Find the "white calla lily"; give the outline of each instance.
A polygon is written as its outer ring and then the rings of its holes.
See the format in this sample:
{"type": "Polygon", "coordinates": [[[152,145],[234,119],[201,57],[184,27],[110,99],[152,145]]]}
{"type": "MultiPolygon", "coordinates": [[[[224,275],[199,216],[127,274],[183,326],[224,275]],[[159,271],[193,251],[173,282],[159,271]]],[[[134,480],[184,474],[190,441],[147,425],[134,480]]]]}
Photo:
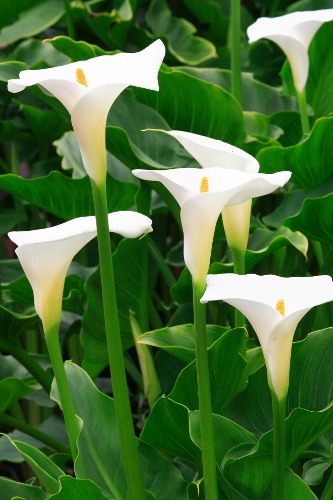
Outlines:
{"type": "Polygon", "coordinates": [[[165,170],[134,170],[133,174],[143,180],[160,181],[171,193],[181,207],[181,217],[184,234],[184,259],[195,283],[200,284],[204,283],[207,275],[210,259],[211,250],[215,227],[219,214],[226,205],[237,205],[253,197],[265,195],[284,185],[290,178],[291,172],[286,171],[273,174],[259,174],[212,167],[204,171],[194,168],[184,168],[165,170]]]}
{"type": "MultiPolygon", "coordinates": [[[[87,216],[74,219],[53,227],[43,229],[27,231],[13,231],[8,234],[9,238],[17,245],[16,253],[21,263],[23,269],[32,287],[34,295],[35,308],[42,321],[45,333],[60,322],[64,282],[69,265],[76,254],[90,241],[95,237],[97,233],[95,216],[87,216]]],[[[108,219],[110,231],[129,238],[134,238],[152,231],[151,220],[147,217],[139,213],[128,211],[110,213],[108,219]]]]}
{"type": "Polygon", "coordinates": [[[27,70],[20,72],[18,79],[12,79],[8,81],[8,91],[17,93],[32,85],[39,84],[57,98],[67,109],[71,115],[73,128],[77,138],[85,167],[88,174],[97,185],[104,180],[106,173],[105,146],[105,128],[108,112],[113,103],[122,91],[130,85],[158,91],[158,84],[157,75],[165,53],[165,47],[161,41],[157,40],[139,53],[121,53],[110,56],[106,55],[53,68],[36,70],[27,70]]]}
{"type": "MultiPolygon", "coordinates": [[[[222,141],[192,133],[175,130],[165,132],[179,141],[186,150],[195,158],[202,168],[221,167],[227,169],[239,170],[243,172],[258,173],[260,166],[257,160],[249,154],[239,148],[222,141]]],[[[227,206],[222,209],[222,217],[227,240],[229,247],[244,252],[247,246],[249,233],[251,210],[251,198],[245,202],[239,205],[227,206]]]]}
{"type": "Polygon", "coordinates": [[[241,149],[220,140],[213,139],[208,137],[193,133],[175,130],[169,130],[164,132],[178,140],[182,145],[197,161],[202,168],[221,167],[227,169],[232,169],[255,173],[259,171],[260,165],[256,159],[241,149]]]}
{"type": "Polygon", "coordinates": [[[294,333],[299,322],[306,313],[313,307],[333,300],[333,284],[331,276],[303,277],[295,277],[287,278],[271,275],[262,276],[252,275],[221,274],[221,275],[207,275],[207,288],[201,300],[202,303],[217,300],[223,300],[241,311],[247,318],[252,325],[257,335],[262,348],[266,364],[269,384],[280,401],[286,396],[288,390],[291,352],[294,333]]]}
{"type": "Polygon", "coordinates": [[[273,18],[260,18],[247,29],[250,44],[262,38],[268,39],[274,42],[281,48],[288,58],[292,71],[294,83],[297,91],[301,93],[304,89],[308,77],[309,65],[308,48],[315,34],[323,23],[333,20],[333,9],[322,9],[324,10],[296,12],[273,18]]]}

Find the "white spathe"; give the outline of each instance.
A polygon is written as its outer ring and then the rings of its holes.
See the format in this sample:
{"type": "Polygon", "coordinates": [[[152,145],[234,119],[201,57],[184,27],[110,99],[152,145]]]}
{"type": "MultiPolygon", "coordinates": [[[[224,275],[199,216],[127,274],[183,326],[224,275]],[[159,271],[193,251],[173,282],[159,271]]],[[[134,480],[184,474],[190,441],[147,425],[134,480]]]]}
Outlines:
{"type": "MultiPolygon", "coordinates": [[[[8,234],[9,238],[17,245],[16,253],[33,290],[35,307],[37,313],[42,321],[45,333],[60,322],[61,316],[62,298],[65,279],[68,268],[75,255],[90,241],[97,235],[96,220],[94,216],[87,216],[74,219],[53,227],[28,231],[13,231],[8,234]]],[[[109,230],[129,238],[134,238],[152,231],[152,221],[147,217],[139,213],[128,211],[121,211],[108,214],[109,230]]]]}
{"type": "Polygon", "coordinates": [[[254,197],[265,195],[284,185],[290,178],[291,172],[286,171],[273,174],[263,174],[213,167],[205,170],[194,168],[182,168],[166,170],[134,170],[133,174],[143,180],[160,181],[170,192],[181,207],[181,218],[184,235],[184,259],[195,283],[204,284],[209,266],[213,237],[217,220],[223,208],[227,205],[236,205],[244,202],[254,197]],[[205,192],[200,192],[203,181],[207,188],[205,192]]]}
{"type": "Polygon", "coordinates": [[[247,33],[250,44],[260,39],[265,38],[274,42],[281,48],[288,58],[292,71],[294,83],[298,92],[302,92],[307,81],[309,69],[309,63],[308,48],[315,34],[323,23],[333,20],[333,9],[322,9],[324,10],[296,12],[273,18],[268,18],[264,17],[260,18],[247,29],[247,33]]]}
{"type": "Polygon", "coordinates": [[[207,288],[201,300],[202,303],[217,300],[223,300],[241,311],[247,318],[252,325],[257,335],[262,348],[266,364],[270,388],[274,391],[279,400],[286,396],[288,389],[292,343],[295,330],[302,317],[313,307],[333,300],[333,284],[331,276],[303,277],[297,277],[285,278],[272,275],[260,276],[252,274],[247,275],[221,274],[221,275],[207,275],[207,288]]]}
{"type": "Polygon", "coordinates": [[[54,68],[35,70],[27,70],[20,72],[18,79],[12,79],[8,81],[8,91],[13,92],[19,92],[32,85],[39,84],[51,93],[65,106],[71,115],[73,128],[77,138],[85,167],[88,174],[97,185],[104,180],[106,173],[105,146],[105,129],[107,116],[111,106],[122,91],[130,85],[158,91],[158,72],[165,53],[165,48],[161,40],[157,40],[140,52],[134,53],[121,53],[113,55],[104,55],[84,61],[80,61],[54,68]]]}
{"type": "MultiPolygon", "coordinates": [[[[246,172],[258,173],[260,166],[257,160],[252,156],[241,149],[220,140],[213,139],[208,137],[192,133],[175,130],[169,131],[162,131],[176,138],[188,152],[195,158],[202,168],[222,167],[220,168],[240,170],[246,172]]],[[[245,252],[248,242],[251,212],[251,199],[239,205],[227,206],[222,209],[222,218],[228,244],[231,249],[236,249],[245,252]]]]}

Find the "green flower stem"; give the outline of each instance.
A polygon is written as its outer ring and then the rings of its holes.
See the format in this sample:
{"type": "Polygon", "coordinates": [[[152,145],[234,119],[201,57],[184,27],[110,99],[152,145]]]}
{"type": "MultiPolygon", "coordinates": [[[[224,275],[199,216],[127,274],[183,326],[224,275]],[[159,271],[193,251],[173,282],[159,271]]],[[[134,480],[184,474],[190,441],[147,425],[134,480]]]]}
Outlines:
{"type": "Polygon", "coordinates": [[[241,31],[240,26],[241,22],[240,15],[240,0],[231,0],[231,15],[230,19],[231,25],[230,41],[231,45],[231,81],[232,95],[236,98],[240,105],[242,105],[242,92],[241,69],[241,31]]]}
{"type": "Polygon", "coordinates": [[[297,92],[297,96],[299,107],[303,136],[307,136],[310,132],[309,118],[308,117],[307,110],[306,93],[305,89],[301,92],[297,92]]]}
{"type": "MultiPolygon", "coordinates": [[[[242,250],[235,248],[230,248],[232,255],[234,266],[234,272],[235,274],[244,275],[245,273],[245,252],[242,250]]],[[[245,322],[245,318],[243,314],[237,309],[235,309],[235,327],[244,327],[245,322]]]]}
{"type": "Polygon", "coordinates": [[[75,460],[78,454],[76,442],[79,432],[79,426],[76,417],[73,403],[68,382],[65,371],[59,341],[59,330],[58,325],[56,325],[45,331],[45,337],[48,350],[53,368],[59,396],[60,403],[62,408],[73,460],[75,460]]]}
{"type": "Polygon", "coordinates": [[[138,446],[135,436],[126,377],[117,307],[110,237],[109,230],[106,191],[105,184],[98,186],[92,181],[91,182],[95,209],[100,266],[107,344],[116,414],[123,456],[123,460],[129,495],[130,500],[145,500],[146,496],[138,451],[138,446]]]}
{"type": "Polygon", "coordinates": [[[286,402],[286,398],[279,400],[272,390],[273,425],[273,469],[272,492],[272,500],[285,500],[285,424],[286,402]]]}
{"type": "Polygon", "coordinates": [[[24,421],[13,417],[3,413],[4,414],[0,414],[0,422],[14,429],[17,429],[34,438],[45,444],[58,452],[63,453],[70,454],[70,449],[64,443],[60,442],[49,435],[33,426],[30,425],[24,421]]]}
{"type": "Polygon", "coordinates": [[[33,358],[33,357],[22,348],[18,342],[11,344],[4,340],[0,340],[0,349],[10,354],[26,368],[29,372],[40,384],[45,390],[49,395],[51,388],[52,378],[48,371],[44,370],[33,358]]]}
{"type": "Polygon", "coordinates": [[[206,328],[206,305],[199,303],[205,289],[205,285],[198,285],[193,282],[194,329],[195,333],[196,361],[198,390],[200,421],[200,427],[203,473],[205,498],[212,500],[218,500],[215,448],[212,414],[210,383],[207,351],[206,328]]]}

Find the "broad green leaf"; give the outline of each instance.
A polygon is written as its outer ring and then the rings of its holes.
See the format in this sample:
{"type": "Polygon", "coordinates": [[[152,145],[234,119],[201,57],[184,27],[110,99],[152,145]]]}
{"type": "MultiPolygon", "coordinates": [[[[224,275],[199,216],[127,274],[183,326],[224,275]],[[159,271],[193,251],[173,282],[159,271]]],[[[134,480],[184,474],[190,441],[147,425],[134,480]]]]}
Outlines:
{"type": "Polygon", "coordinates": [[[15,496],[20,495],[26,500],[45,500],[49,498],[49,494],[48,494],[39,487],[28,484],[22,483],[8,479],[4,477],[0,477],[0,487],[2,498],[2,500],[12,500],[15,496]]]}
{"type": "Polygon", "coordinates": [[[66,64],[70,62],[69,58],[57,50],[46,40],[41,40],[33,38],[24,40],[17,46],[12,56],[18,61],[23,61],[28,65],[30,69],[46,65],[52,67],[66,64]]]}
{"type": "Polygon", "coordinates": [[[38,323],[38,318],[36,314],[29,315],[25,315],[18,313],[12,311],[0,305],[0,322],[2,326],[2,332],[0,340],[0,346],[2,342],[11,342],[14,344],[16,339],[23,333],[27,331],[38,323]]]}
{"type": "MultiPolygon", "coordinates": [[[[188,363],[195,359],[195,346],[194,329],[193,324],[183,324],[164,328],[148,332],[140,336],[138,343],[147,344],[153,346],[158,347],[188,363]]],[[[207,345],[210,346],[229,329],[213,325],[207,325],[207,345]]]]}
{"type": "MultiPolygon", "coordinates": [[[[168,135],[150,131],[150,129],[170,130],[170,126],[160,112],[150,106],[138,101],[135,95],[135,89],[126,89],[119,97],[114,104],[108,117],[106,136],[107,148],[110,153],[116,157],[131,169],[138,168],[161,168],[180,166],[187,167],[190,163],[193,167],[193,159],[177,141],[168,135]]],[[[142,91],[144,95],[149,95],[149,91],[142,91]]]]}
{"type": "Polygon", "coordinates": [[[296,215],[301,211],[303,202],[308,199],[314,199],[325,196],[332,193],[333,187],[333,174],[315,188],[307,189],[295,189],[286,194],[286,195],[278,207],[270,214],[262,218],[264,223],[275,228],[278,228],[283,225],[288,217],[292,217],[296,215]]]}
{"type": "Polygon", "coordinates": [[[248,247],[246,251],[246,268],[247,272],[250,272],[256,264],[269,255],[277,250],[277,249],[291,245],[301,252],[305,258],[307,257],[308,243],[307,239],[301,232],[297,231],[293,232],[288,227],[281,226],[280,228],[274,231],[270,231],[269,229],[261,228],[256,229],[251,235],[249,239],[248,247]]]}
{"type": "Polygon", "coordinates": [[[36,390],[36,383],[31,377],[27,377],[27,380],[22,380],[14,377],[10,377],[0,381],[0,413],[4,412],[8,408],[10,408],[13,404],[24,396],[35,390],[36,390]]]}
{"type": "MultiPolygon", "coordinates": [[[[79,454],[75,464],[75,471],[77,479],[89,479],[95,483],[107,498],[126,498],[126,484],[122,462],[119,438],[116,422],[114,403],[112,399],[98,390],[84,370],[70,362],[66,362],[65,366],[76,413],[82,419],[82,428],[78,441],[79,454]],[[107,433],[101,432],[101,429],[107,429],[107,433]]],[[[180,491],[185,491],[185,484],[181,476],[171,463],[162,457],[152,449],[143,443],[140,443],[139,450],[141,458],[146,489],[162,500],[166,500],[171,497],[185,499],[185,494],[180,495],[180,491]],[[172,478],[169,488],[165,489],[166,476],[172,478]]],[[[55,386],[51,396],[57,400],[58,396],[55,386]]]]}
{"type": "MultiPolygon", "coordinates": [[[[222,408],[238,393],[246,386],[246,376],[245,369],[246,365],[245,354],[245,348],[246,336],[243,328],[237,328],[228,331],[209,348],[208,353],[208,358],[210,377],[212,405],[212,409],[214,413],[220,413],[222,408]]],[[[174,388],[168,397],[173,400],[185,406],[190,410],[195,410],[199,408],[198,397],[197,382],[196,363],[194,361],[185,367],[179,375],[174,388]]]]}
{"type": "MultiPolygon", "coordinates": [[[[219,415],[214,414],[213,417],[214,435],[216,458],[218,464],[222,464],[224,458],[228,451],[237,446],[246,443],[254,445],[257,444],[257,438],[247,430],[234,422],[233,421],[219,415]]],[[[200,416],[199,411],[194,411],[189,413],[190,430],[190,434],[193,441],[200,448],[200,416]]]]}
{"type": "MultiPolygon", "coordinates": [[[[67,434],[63,419],[59,416],[53,415],[35,427],[36,429],[44,433],[50,437],[67,446],[68,442],[67,434]]],[[[0,461],[5,460],[12,463],[20,463],[24,461],[24,458],[5,436],[0,437],[0,461]]],[[[26,443],[38,449],[48,449],[54,451],[53,447],[49,446],[33,437],[17,430],[15,430],[7,435],[13,441],[18,441],[26,443]]],[[[69,447],[68,450],[68,455],[66,455],[66,461],[68,460],[69,454],[69,447]]]]}
{"type": "Polygon", "coordinates": [[[242,111],[237,101],[227,92],[215,85],[198,79],[186,74],[177,68],[171,69],[163,66],[159,73],[159,92],[146,92],[136,88],[133,90],[140,101],[158,110],[172,130],[183,130],[219,139],[232,144],[242,143],[244,136],[244,127],[242,111]]]}
{"type": "Polygon", "coordinates": [[[7,438],[17,450],[24,458],[37,477],[44,489],[49,493],[56,493],[59,488],[58,478],[63,475],[63,471],[59,468],[43,453],[29,444],[18,441],[13,441],[7,436],[7,438]]]}
{"type": "MultiPolygon", "coordinates": [[[[249,112],[255,112],[267,115],[271,115],[276,112],[281,111],[293,111],[298,109],[296,99],[293,97],[283,95],[280,89],[265,84],[255,79],[252,74],[243,72],[242,76],[243,110],[249,112]]],[[[217,68],[202,68],[180,67],[179,70],[195,77],[217,85],[226,91],[231,92],[231,71],[217,68]]]]}
{"type": "Polygon", "coordinates": [[[163,396],[157,400],[148,417],[141,435],[140,439],[145,442],[153,446],[157,449],[172,456],[176,456],[181,457],[190,462],[200,466],[201,462],[201,454],[200,450],[193,442],[189,434],[189,412],[187,408],[167,397],[163,396]]]}
{"type": "Polygon", "coordinates": [[[5,62],[1,62],[0,65],[0,81],[3,82],[7,83],[9,79],[16,78],[18,78],[19,72],[28,69],[26,64],[22,62],[18,61],[7,61],[5,62]]]}
{"type": "Polygon", "coordinates": [[[306,199],[304,202],[299,213],[286,219],[285,224],[293,230],[300,231],[308,238],[323,242],[332,243],[333,239],[333,233],[332,229],[333,219],[333,194],[321,197],[322,198],[306,199]]]}
{"type": "Polygon", "coordinates": [[[56,148],[57,154],[62,157],[61,165],[64,170],[73,170],[72,177],[75,179],[81,178],[86,176],[86,171],[84,167],[78,144],[74,131],[66,131],[61,138],[57,140],[53,143],[56,148]]]}
{"type": "Polygon", "coordinates": [[[318,185],[332,173],[333,169],[331,159],[333,152],[333,134],[332,130],[333,118],[323,118],[316,121],[315,126],[306,140],[297,145],[284,148],[278,147],[267,148],[260,151],[257,158],[260,164],[262,172],[269,173],[277,172],[283,170],[292,170],[292,180],[297,187],[308,188],[312,188],[318,185]]]}
{"type": "Polygon", "coordinates": [[[98,56],[106,54],[107,53],[96,45],[90,44],[85,41],[76,41],[69,37],[63,36],[57,36],[53,38],[46,41],[53,45],[53,47],[67,56],[73,61],[77,61],[86,60],[98,56]]]}
{"type": "Polygon", "coordinates": [[[52,110],[42,110],[30,105],[23,105],[21,108],[22,113],[25,118],[35,140],[40,150],[45,152],[49,144],[63,133],[66,127],[66,123],[60,119],[58,113],[52,110]]]}
{"type": "Polygon", "coordinates": [[[167,46],[171,54],[182,63],[195,65],[217,56],[215,46],[207,40],[200,37],[194,36],[196,29],[190,22],[185,19],[178,18],[173,16],[167,4],[164,0],[154,0],[150,4],[146,17],[146,20],[153,33],[157,36],[165,37],[167,41],[167,46]]]}
{"type": "MultiPolygon", "coordinates": [[[[93,202],[89,178],[87,177],[80,179],[71,179],[56,171],[52,171],[48,176],[34,179],[26,179],[10,174],[4,175],[0,177],[0,189],[20,198],[61,218],[67,220],[77,217],[90,215],[94,214],[93,202]]],[[[108,205],[108,211],[127,210],[133,205],[133,199],[137,188],[133,185],[121,183],[108,177],[107,187],[108,205]]]]}
{"type": "MultiPolygon", "coordinates": [[[[269,500],[271,496],[272,464],[272,456],[251,456],[247,459],[230,461],[225,465],[224,472],[229,482],[248,498],[254,498],[257,500],[269,500]]],[[[288,496],[288,500],[298,500],[301,498],[305,500],[314,500],[317,498],[311,491],[301,478],[295,474],[290,468],[285,468],[285,488],[288,496]]]]}
{"type": "MultiPolygon", "coordinates": [[[[291,363],[289,391],[287,401],[287,414],[292,413],[287,417],[286,428],[286,451],[288,459],[292,462],[322,434],[328,430],[333,417],[333,408],[331,404],[333,397],[333,367],[330,361],[333,354],[333,328],[310,333],[306,339],[293,344],[291,363]]],[[[246,390],[238,394],[223,410],[223,415],[232,419],[258,436],[270,431],[272,425],[271,402],[271,395],[268,387],[266,370],[264,366],[249,376],[249,382],[246,390]]],[[[271,445],[271,440],[267,436],[263,442],[266,451],[271,445]]]]}
{"type": "Polygon", "coordinates": [[[332,89],[333,77],[333,69],[330,63],[333,53],[333,23],[329,22],[323,24],[316,34],[309,48],[309,55],[310,63],[309,74],[306,89],[307,98],[309,103],[315,111],[315,118],[329,115],[333,110],[333,93],[332,89]]]}
{"type": "Polygon", "coordinates": [[[56,23],[64,14],[64,4],[58,2],[58,0],[46,0],[32,7],[27,10],[21,11],[18,17],[18,19],[9,25],[3,27],[0,33],[0,43],[2,46],[11,44],[21,39],[30,37],[40,33],[56,23]]]}
{"type": "Polygon", "coordinates": [[[107,500],[107,497],[103,495],[101,491],[96,484],[89,480],[81,479],[76,479],[72,477],[68,476],[61,476],[59,479],[60,487],[60,491],[57,493],[49,497],[50,499],[59,500],[68,500],[69,498],[72,500],[107,500]]]}
{"type": "Polygon", "coordinates": [[[217,46],[224,46],[227,42],[229,20],[227,16],[228,5],[225,5],[218,1],[203,2],[200,0],[183,0],[183,2],[189,10],[196,18],[197,21],[204,30],[202,30],[206,39],[211,40],[217,46]]]}
{"type": "MultiPolygon", "coordinates": [[[[123,346],[126,349],[133,345],[133,340],[129,318],[130,309],[135,314],[142,331],[147,330],[147,305],[147,250],[145,241],[137,239],[124,239],[119,244],[114,255],[114,266],[116,290],[118,303],[119,317],[123,346]]],[[[101,288],[98,270],[87,282],[87,289],[88,305],[83,318],[83,326],[81,337],[85,350],[83,366],[94,379],[108,363],[103,312],[100,307],[101,301],[101,288]]]]}

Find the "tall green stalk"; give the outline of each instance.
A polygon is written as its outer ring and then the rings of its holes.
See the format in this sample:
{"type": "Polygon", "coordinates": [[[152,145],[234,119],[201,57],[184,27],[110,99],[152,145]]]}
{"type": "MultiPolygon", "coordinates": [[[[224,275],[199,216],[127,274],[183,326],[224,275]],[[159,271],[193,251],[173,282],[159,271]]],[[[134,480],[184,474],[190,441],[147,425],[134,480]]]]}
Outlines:
{"type": "Polygon", "coordinates": [[[273,425],[273,469],[272,492],[272,500],[285,500],[285,429],[286,407],[286,396],[280,401],[272,390],[273,425]]]}
{"type": "Polygon", "coordinates": [[[301,124],[303,136],[307,136],[310,132],[309,118],[308,115],[307,110],[306,93],[305,88],[303,91],[299,92],[297,90],[297,96],[299,107],[301,122],[301,124]]]}
{"type": "Polygon", "coordinates": [[[45,331],[45,337],[48,350],[53,368],[58,390],[60,402],[62,409],[69,440],[73,460],[75,460],[78,454],[76,442],[79,432],[79,425],[76,417],[69,386],[64,367],[59,341],[59,329],[58,325],[56,325],[45,331]]]}
{"type": "Polygon", "coordinates": [[[138,451],[138,445],[135,436],[128,390],[124,362],[119,323],[114,280],[113,264],[109,231],[106,189],[105,182],[98,186],[91,180],[97,227],[97,234],[100,264],[103,303],[108,354],[109,358],[116,415],[120,438],[124,466],[128,489],[128,497],[132,500],[145,500],[146,496],[138,451]]]}
{"type": "Polygon", "coordinates": [[[195,333],[196,362],[199,405],[201,444],[205,498],[211,500],[218,500],[215,448],[212,413],[211,397],[206,336],[206,308],[205,304],[201,304],[200,300],[204,292],[205,285],[198,285],[193,282],[194,329],[195,333]]]}
{"type": "MultiPolygon", "coordinates": [[[[237,274],[244,275],[245,273],[245,253],[244,251],[237,248],[230,248],[232,254],[234,266],[234,273],[237,274]]],[[[235,309],[235,327],[243,327],[245,323],[245,318],[243,314],[237,309],[235,309]]]]}
{"type": "Polygon", "coordinates": [[[230,19],[231,27],[230,40],[231,48],[230,46],[231,54],[231,84],[232,94],[237,100],[242,107],[242,92],[241,69],[241,28],[240,5],[240,0],[231,0],[231,10],[230,19]]]}

